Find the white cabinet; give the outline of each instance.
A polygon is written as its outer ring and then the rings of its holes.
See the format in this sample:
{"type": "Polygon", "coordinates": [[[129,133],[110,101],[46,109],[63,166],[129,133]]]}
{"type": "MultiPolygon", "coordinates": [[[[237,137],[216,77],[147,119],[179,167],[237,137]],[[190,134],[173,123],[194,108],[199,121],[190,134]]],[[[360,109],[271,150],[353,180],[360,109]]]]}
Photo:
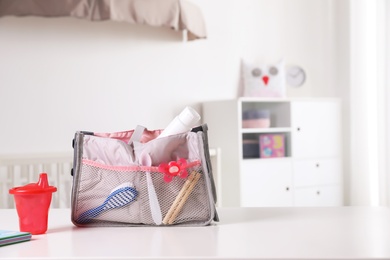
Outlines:
{"type": "Polygon", "coordinates": [[[230,100],[206,102],[203,105],[203,121],[209,125],[209,137],[210,147],[221,148],[221,178],[217,188],[222,195],[219,199],[219,205],[228,206],[342,206],[342,169],[340,157],[341,153],[341,114],[339,100],[330,98],[280,99],[250,98],[241,98],[234,100],[230,100]],[[265,158],[260,155],[249,157],[243,150],[243,145],[249,140],[255,142],[261,135],[275,134],[284,136],[284,157],[274,158],[265,158]],[[271,126],[264,128],[243,128],[242,120],[244,111],[256,109],[269,111],[271,126]]]}

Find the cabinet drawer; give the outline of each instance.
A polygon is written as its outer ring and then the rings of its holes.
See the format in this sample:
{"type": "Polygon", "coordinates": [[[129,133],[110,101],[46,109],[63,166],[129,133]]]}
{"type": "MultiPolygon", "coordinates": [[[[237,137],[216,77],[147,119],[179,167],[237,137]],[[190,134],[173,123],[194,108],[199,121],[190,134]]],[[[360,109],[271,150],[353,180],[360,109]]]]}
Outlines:
{"type": "Polygon", "coordinates": [[[339,159],[319,159],[317,160],[313,159],[308,160],[294,160],[293,164],[294,180],[294,186],[299,187],[329,184],[339,184],[341,181],[341,164],[339,159]]]}
{"type": "Polygon", "coordinates": [[[293,206],[292,181],[292,164],[291,159],[283,158],[284,159],[250,160],[246,160],[242,162],[241,181],[241,206],[248,207],[262,207],[285,206],[293,206]]]}
{"type": "Polygon", "coordinates": [[[343,199],[340,185],[334,185],[330,186],[319,186],[315,187],[295,188],[294,191],[294,206],[303,207],[309,207],[316,206],[320,207],[335,206],[342,206],[343,199]]]}

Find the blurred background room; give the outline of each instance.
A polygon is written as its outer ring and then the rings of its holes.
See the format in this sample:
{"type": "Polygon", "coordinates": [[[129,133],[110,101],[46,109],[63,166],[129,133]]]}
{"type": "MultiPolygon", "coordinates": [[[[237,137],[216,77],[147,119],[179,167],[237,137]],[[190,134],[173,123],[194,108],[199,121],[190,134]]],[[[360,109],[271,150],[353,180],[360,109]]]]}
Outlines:
{"type": "MultiPolygon", "coordinates": [[[[308,206],[390,206],[389,137],[390,109],[389,105],[390,41],[390,2],[382,0],[188,0],[199,12],[199,17],[186,17],[203,21],[207,36],[196,39],[186,31],[169,27],[109,20],[94,20],[66,16],[46,17],[35,15],[14,15],[5,13],[10,1],[0,0],[0,208],[13,208],[13,199],[8,193],[9,188],[34,181],[42,170],[47,172],[52,183],[58,187],[52,207],[70,207],[71,172],[73,157],[72,139],[76,131],[116,132],[135,128],[138,124],[154,129],[162,129],[186,106],[193,106],[209,125],[210,141],[214,172],[221,201],[217,206],[300,206],[295,203],[298,196],[295,187],[296,167],[293,125],[287,128],[290,150],[287,154],[294,169],[289,172],[289,184],[283,186],[283,192],[289,191],[286,203],[268,201],[263,204],[250,203],[241,197],[243,192],[242,165],[237,167],[237,171],[227,174],[226,160],[238,164],[242,158],[230,155],[231,149],[241,149],[241,140],[234,146],[227,148],[213,141],[219,136],[225,136],[217,126],[236,115],[228,109],[219,117],[213,116],[205,104],[226,100],[240,103],[241,67],[243,59],[254,62],[275,63],[283,58],[286,68],[297,66],[305,71],[305,82],[297,87],[286,85],[285,95],[280,101],[295,104],[295,100],[309,100],[312,104],[319,100],[336,100],[339,108],[326,126],[316,140],[305,140],[319,150],[329,131],[337,130],[337,140],[333,139],[337,157],[337,181],[331,203],[319,204],[309,202],[308,206]]],[[[318,118],[321,124],[321,115],[306,110],[299,116],[318,118]]],[[[234,135],[238,125],[226,126],[225,131],[234,135]]],[[[273,197],[273,191],[250,194],[273,197]]],[[[259,182],[266,184],[271,181],[263,174],[259,182]]],[[[230,143],[233,139],[223,139],[221,143],[230,143]]],[[[313,191],[320,195],[316,183],[313,191]]],[[[294,116],[289,109],[282,112],[294,116]]]]}

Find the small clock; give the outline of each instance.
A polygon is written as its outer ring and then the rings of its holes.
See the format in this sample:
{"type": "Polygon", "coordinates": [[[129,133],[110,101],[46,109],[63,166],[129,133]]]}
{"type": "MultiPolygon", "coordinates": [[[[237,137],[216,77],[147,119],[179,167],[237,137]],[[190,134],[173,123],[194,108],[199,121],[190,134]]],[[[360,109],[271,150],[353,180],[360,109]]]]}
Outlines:
{"type": "Polygon", "coordinates": [[[306,74],[304,70],[301,67],[297,66],[293,66],[287,69],[286,77],[286,80],[287,84],[293,87],[299,87],[303,85],[306,79],[306,74]]]}

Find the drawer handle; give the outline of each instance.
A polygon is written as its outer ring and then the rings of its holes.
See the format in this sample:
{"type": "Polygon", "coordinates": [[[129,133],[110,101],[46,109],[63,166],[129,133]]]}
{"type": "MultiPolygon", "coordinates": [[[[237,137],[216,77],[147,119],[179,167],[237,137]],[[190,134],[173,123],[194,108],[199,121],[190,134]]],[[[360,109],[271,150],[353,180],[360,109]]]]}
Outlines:
{"type": "Polygon", "coordinates": [[[317,191],[316,194],[319,195],[320,195],[320,191],[317,191]]]}
{"type": "Polygon", "coordinates": [[[316,163],[316,167],[319,168],[320,164],[318,163],[316,163]]]}
{"type": "Polygon", "coordinates": [[[297,131],[300,131],[300,127],[299,128],[298,126],[297,131]]]}
{"type": "Polygon", "coordinates": [[[289,191],[289,187],[286,187],[286,191],[289,191]]]}

